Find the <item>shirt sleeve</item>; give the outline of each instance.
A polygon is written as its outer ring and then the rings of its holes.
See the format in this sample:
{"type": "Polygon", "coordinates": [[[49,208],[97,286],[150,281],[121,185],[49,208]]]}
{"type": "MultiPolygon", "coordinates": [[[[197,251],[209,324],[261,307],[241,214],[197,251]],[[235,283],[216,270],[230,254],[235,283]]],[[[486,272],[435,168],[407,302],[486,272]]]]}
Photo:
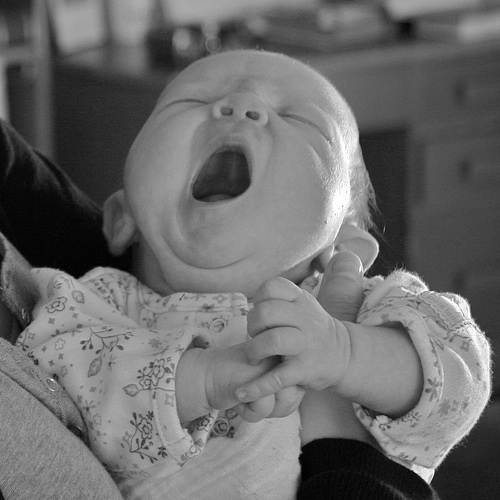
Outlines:
{"type": "Polygon", "coordinates": [[[402,325],[410,337],[421,360],[424,382],[422,394],[416,406],[408,413],[397,419],[375,414],[367,409],[355,404],[357,416],[374,437],[387,455],[413,469],[430,480],[434,469],[445,456],[473,427],[486,405],[490,395],[491,373],[490,348],[486,337],[473,320],[467,301],[458,295],[429,291],[427,287],[416,275],[398,270],[386,278],[377,277],[366,280],[364,299],[358,318],[358,323],[375,326],[402,325]]]}
{"type": "Polygon", "coordinates": [[[103,279],[93,272],[85,277],[85,284],[61,272],[48,269],[34,269],[33,273],[39,285],[41,298],[34,311],[34,321],[20,336],[18,343],[45,371],[58,380],[78,406],[88,427],[90,447],[117,480],[147,474],[147,469],[160,463],[165,474],[173,473],[187,461],[201,453],[217,415],[216,411],[199,419],[187,429],[182,426],[177,413],[175,391],[175,374],[181,355],[199,335],[199,329],[187,323],[181,327],[165,331],[142,328],[123,313],[134,288],[135,278],[119,271],[110,279],[103,279]]]}

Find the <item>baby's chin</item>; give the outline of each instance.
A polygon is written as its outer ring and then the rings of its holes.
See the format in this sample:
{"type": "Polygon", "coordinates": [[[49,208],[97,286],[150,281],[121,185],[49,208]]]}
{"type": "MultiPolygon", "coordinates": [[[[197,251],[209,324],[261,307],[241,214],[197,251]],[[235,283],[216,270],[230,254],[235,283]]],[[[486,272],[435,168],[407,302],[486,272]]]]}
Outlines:
{"type": "Polygon", "coordinates": [[[308,277],[314,274],[313,257],[288,267],[284,265],[282,258],[276,258],[276,251],[273,255],[251,254],[235,260],[233,254],[227,261],[219,260],[212,262],[199,261],[195,258],[190,260],[171,253],[163,253],[163,259],[156,258],[155,253],[146,245],[147,251],[137,252],[133,271],[138,279],[157,292],[164,296],[179,292],[202,293],[242,293],[250,300],[261,285],[268,279],[276,277],[283,277],[299,285],[308,277]]]}
{"type": "Polygon", "coordinates": [[[251,272],[240,271],[234,270],[225,270],[224,272],[211,270],[203,272],[199,270],[189,275],[184,274],[181,279],[169,282],[168,287],[164,288],[165,290],[169,289],[170,293],[181,292],[185,292],[205,294],[224,293],[241,293],[251,302],[256,292],[266,280],[276,277],[282,277],[288,279],[299,286],[311,273],[293,271],[260,273],[255,271],[251,272]]]}

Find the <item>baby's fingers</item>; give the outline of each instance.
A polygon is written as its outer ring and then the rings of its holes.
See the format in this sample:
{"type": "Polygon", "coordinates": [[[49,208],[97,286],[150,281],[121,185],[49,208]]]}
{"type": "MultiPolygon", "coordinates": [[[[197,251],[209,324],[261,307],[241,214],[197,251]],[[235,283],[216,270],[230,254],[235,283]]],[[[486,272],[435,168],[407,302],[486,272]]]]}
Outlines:
{"type": "Polygon", "coordinates": [[[297,355],[302,352],[305,347],[305,338],[298,329],[291,327],[281,327],[268,330],[249,340],[245,344],[245,352],[249,363],[255,365],[267,358],[275,356],[292,356],[297,355]]]}
{"type": "Polygon", "coordinates": [[[237,405],[234,409],[246,422],[254,423],[268,417],[273,413],[275,406],[275,398],[274,394],[254,401],[237,405]]]}
{"type": "Polygon", "coordinates": [[[302,365],[297,363],[281,363],[273,369],[265,374],[239,387],[236,391],[236,395],[239,400],[244,403],[252,402],[264,397],[277,393],[283,389],[292,386],[300,385],[304,378],[302,365]]]}
{"type": "Polygon", "coordinates": [[[283,278],[278,277],[265,281],[257,291],[253,298],[253,306],[248,315],[248,333],[252,338],[267,330],[279,327],[290,326],[297,322],[297,308],[295,304],[297,300],[303,296],[304,292],[293,283],[283,278]]]}
{"type": "Polygon", "coordinates": [[[276,401],[274,411],[268,416],[273,418],[282,417],[286,417],[295,411],[299,406],[305,394],[305,389],[298,386],[292,386],[284,389],[278,393],[275,394],[276,401]]]}

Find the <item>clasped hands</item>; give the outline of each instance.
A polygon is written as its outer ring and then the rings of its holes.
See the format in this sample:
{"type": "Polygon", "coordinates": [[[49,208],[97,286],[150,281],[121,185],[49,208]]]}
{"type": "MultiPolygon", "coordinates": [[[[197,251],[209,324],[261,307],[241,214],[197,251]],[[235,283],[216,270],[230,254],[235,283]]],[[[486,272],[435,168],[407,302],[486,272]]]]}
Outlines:
{"type": "Polygon", "coordinates": [[[225,348],[190,349],[183,354],[177,372],[177,405],[181,421],[189,421],[215,409],[234,408],[246,421],[255,422],[267,417],[284,417],[297,409],[306,390],[319,390],[336,387],[341,381],[348,367],[351,355],[351,344],[348,330],[342,321],[355,321],[361,303],[363,274],[361,264],[357,256],[348,252],[341,252],[334,256],[325,271],[317,299],[283,277],[266,280],[253,297],[253,307],[248,316],[248,333],[252,338],[246,342],[225,348]]]}

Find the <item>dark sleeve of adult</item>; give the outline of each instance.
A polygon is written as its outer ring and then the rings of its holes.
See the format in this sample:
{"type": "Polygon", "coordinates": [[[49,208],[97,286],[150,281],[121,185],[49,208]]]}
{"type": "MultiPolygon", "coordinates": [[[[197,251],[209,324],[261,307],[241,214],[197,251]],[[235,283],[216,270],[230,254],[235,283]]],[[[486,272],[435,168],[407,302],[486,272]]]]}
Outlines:
{"type": "Polygon", "coordinates": [[[342,499],[371,500],[438,500],[439,497],[432,487],[416,474],[391,460],[367,443],[352,440],[328,438],[316,440],[304,445],[300,458],[302,477],[298,493],[297,500],[319,500],[342,499]]]}
{"type": "Polygon", "coordinates": [[[94,267],[100,265],[124,268],[128,264],[128,259],[115,259],[108,253],[106,243],[101,231],[102,217],[101,208],[75,186],[66,174],[55,164],[28,145],[24,139],[5,121],[0,120],[0,229],[33,266],[59,268],[77,277],[94,267]]]}

